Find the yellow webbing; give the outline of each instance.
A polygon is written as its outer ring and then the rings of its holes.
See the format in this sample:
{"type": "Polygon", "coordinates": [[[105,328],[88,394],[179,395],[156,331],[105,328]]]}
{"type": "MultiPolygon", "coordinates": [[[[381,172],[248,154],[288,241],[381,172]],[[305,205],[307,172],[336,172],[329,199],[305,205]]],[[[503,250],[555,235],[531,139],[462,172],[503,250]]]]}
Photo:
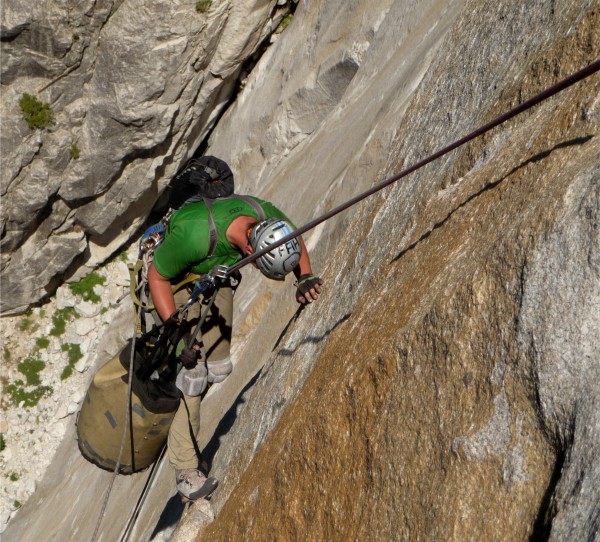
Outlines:
{"type": "MultiPolygon", "coordinates": [[[[144,305],[141,300],[140,300],[136,290],[137,280],[137,276],[143,264],[142,260],[138,260],[135,265],[130,265],[128,266],[130,274],[130,293],[133,303],[143,309],[151,311],[156,308],[152,304],[144,305]]],[[[172,290],[174,294],[184,286],[202,277],[203,275],[188,273],[184,279],[180,282],[178,284],[172,285],[172,290]]]]}

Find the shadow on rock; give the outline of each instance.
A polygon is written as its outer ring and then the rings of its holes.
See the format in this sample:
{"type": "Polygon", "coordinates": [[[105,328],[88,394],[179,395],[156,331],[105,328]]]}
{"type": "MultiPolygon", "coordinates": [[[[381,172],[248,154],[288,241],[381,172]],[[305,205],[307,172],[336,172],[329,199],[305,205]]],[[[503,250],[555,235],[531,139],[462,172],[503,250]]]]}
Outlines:
{"type": "Polygon", "coordinates": [[[176,527],[185,509],[185,505],[181,500],[181,498],[177,493],[170,498],[161,514],[157,523],[150,537],[150,540],[154,540],[160,534],[166,531],[170,531],[176,527]]]}
{"type": "Polygon", "coordinates": [[[262,371],[262,368],[249,381],[238,395],[236,399],[220,421],[211,439],[204,448],[202,453],[203,465],[207,472],[210,472],[213,460],[220,446],[221,439],[230,431],[234,424],[238,414],[239,407],[246,402],[245,397],[246,393],[252,388],[259,378],[262,371]]]}

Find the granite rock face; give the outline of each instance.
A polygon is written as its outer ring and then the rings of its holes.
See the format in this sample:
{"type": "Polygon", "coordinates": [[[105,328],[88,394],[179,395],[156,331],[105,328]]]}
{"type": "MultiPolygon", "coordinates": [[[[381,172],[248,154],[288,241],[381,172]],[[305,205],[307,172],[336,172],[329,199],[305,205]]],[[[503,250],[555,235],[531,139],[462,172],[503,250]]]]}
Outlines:
{"type": "MultiPolygon", "coordinates": [[[[328,285],[324,297],[263,347],[250,338],[240,359],[256,354],[268,359],[253,387],[243,394],[232,430],[220,436],[212,473],[223,481],[212,501],[217,519],[200,529],[199,539],[426,540],[510,539],[593,540],[600,534],[598,519],[600,349],[598,345],[600,289],[598,212],[600,204],[599,83],[597,74],[398,183],[313,234],[308,244],[318,244],[316,261],[328,285]]],[[[389,40],[401,6],[390,4],[342,99],[316,130],[307,135],[267,175],[258,170],[257,146],[232,140],[249,151],[230,157],[255,168],[272,196],[292,205],[293,197],[312,198],[309,209],[298,204],[298,213],[316,214],[341,202],[337,194],[357,193],[375,178],[391,176],[598,58],[598,2],[452,3],[443,15],[423,4],[402,38],[405,53],[443,21],[450,27],[439,47],[430,47],[408,100],[402,99],[398,80],[373,73],[394,52],[389,40]],[[352,129],[362,130],[360,111],[368,118],[375,101],[381,112],[358,144],[352,129]],[[283,180],[291,181],[296,194],[283,195],[283,180]],[[317,177],[336,190],[318,189],[317,177]]],[[[307,36],[323,34],[315,5],[293,21],[307,36]]],[[[287,82],[285,61],[296,49],[281,43],[268,68],[287,82]]],[[[283,85],[279,101],[289,107],[288,119],[295,119],[291,96],[298,97],[295,87],[283,85]]],[[[212,148],[222,150],[231,137],[224,125],[212,135],[212,148]]],[[[228,120],[232,126],[247,114],[260,123],[239,99],[228,120]]],[[[337,6],[339,20],[350,21],[360,8],[337,6]]],[[[278,291],[262,322],[271,325],[270,315],[283,301],[278,291]]],[[[411,61],[410,53],[394,66],[399,71],[411,61]]],[[[273,107],[270,119],[285,118],[284,112],[273,107]]],[[[278,161],[278,153],[263,158],[278,161]]]]}
{"type": "Polygon", "coordinates": [[[84,262],[91,269],[105,260],[126,243],[142,224],[161,191],[206,136],[235,93],[242,68],[276,27],[291,6],[277,7],[276,1],[213,2],[205,13],[196,12],[193,2],[155,0],[140,7],[138,2],[102,0],[75,4],[68,2],[9,3],[2,9],[2,99],[3,119],[2,142],[2,302],[1,312],[21,310],[54,292],[65,276],[73,274],[84,262]],[[44,130],[28,128],[18,104],[25,92],[50,105],[54,113],[54,125],[44,130]]]}
{"type": "MultiPolygon", "coordinates": [[[[186,512],[170,540],[421,540],[595,540],[599,537],[600,437],[600,249],[598,225],[600,202],[600,82],[596,74],[369,198],[305,235],[316,272],[325,278],[325,292],[317,304],[297,313],[291,283],[277,284],[259,280],[258,271],[248,268],[236,297],[234,373],[205,400],[200,440],[219,486],[210,503],[198,503],[186,512]]],[[[317,0],[299,3],[293,21],[247,77],[235,101],[210,134],[206,152],[226,159],[236,171],[239,191],[254,193],[280,206],[300,225],[433,153],[600,57],[598,0],[520,2],[408,0],[396,2],[317,0]]],[[[83,532],[77,524],[51,527],[55,518],[38,515],[66,495],[87,472],[73,444],[65,440],[40,491],[5,531],[19,540],[40,532],[83,532]],[[77,467],[70,481],[60,466],[66,460],[77,467]]],[[[106,537],[114,538],[130,516],[124,505],[143,483],[119,478],[104,519],[106,537]]],[[[173,473],[163,471],[138,522],[149,530],[139,540],[154,538],[152,518],[167,512],[173,473]]],[[[111,207],[82,199],[81,226],[70,231],[72,242],[88,243],[88,227],[108,234],[101,218],[111,207]]],[[[186,154],[160,142],[145,158],[164,174],[186,154]]],[[[97,517],[98,499],[83,493],[67,512],[97,517]]],[[[61,196],[46,221],[75,212],[61,196]]],[[[202,115],[188,127],[198,141],[207,133],[202,115]]],[[[43,136],[36,132],[21,150],[35,156],[43,136]]],[[[160,190],[157,176],[147,199],[152,202],[160,190]]],[[[12,34],[28,21],[11,18],[12,34]]],[[[43,168],[27,168],[30,174],[45,179],[43,168]]],[[[152,138],[162,122],[154,115],[152,138]]],[[[132,127],[124,121],[113,137],[132,127]]],[[[104,60],[114,67],[118,54],[104,60]]],[[[204,111],[209,125],[216,113],[204,111]]]]}

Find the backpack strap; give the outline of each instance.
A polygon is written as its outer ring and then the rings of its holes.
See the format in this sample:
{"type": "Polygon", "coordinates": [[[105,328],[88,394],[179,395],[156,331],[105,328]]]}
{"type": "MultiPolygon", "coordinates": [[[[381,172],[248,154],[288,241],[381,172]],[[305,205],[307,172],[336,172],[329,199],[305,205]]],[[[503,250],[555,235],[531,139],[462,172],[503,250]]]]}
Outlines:
{"type": "Polygon", "coordinates": [[[237,199],[242,201],[250,205],[259,216],[259,220],[262,221],[266,219],[265,213],[261,205],[253,198],[249,196],[243,195],[234,195],[236,196],[231,196],[227,199],[237,199]]]}
{"type": "Polygon", "coordinates": [[[202,198],[208,210],[209,232],[209,241],[208,258],[213,257],[217,245],[218,239],[218,234],[212,211],[212,206],[215,200],[207,198],[202,198]]]}
{"type": "MultiPolygon", "coordinates": [[[[209,243],[208,258],[213,257],[218,241],[218,234],[212,212],[212,206],[216,199],[202,198],[208,210],[209,232],[209,243]]],[[[260,220],[262,221],[266,219],[266,215],[261,205],[255,200],[252,197],[244,195],[233,195],[228,197],[218,198],[220,200],[236,199],[244,202],[251,206],[258,215],[260,220]]]]}

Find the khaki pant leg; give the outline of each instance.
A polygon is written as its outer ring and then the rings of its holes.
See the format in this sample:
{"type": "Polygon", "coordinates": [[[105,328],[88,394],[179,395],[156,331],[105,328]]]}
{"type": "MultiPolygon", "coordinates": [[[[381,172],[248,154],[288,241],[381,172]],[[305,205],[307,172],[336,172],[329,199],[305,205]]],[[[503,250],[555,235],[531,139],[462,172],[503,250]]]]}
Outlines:
{"type": "Polygon", "coordinates": [[[216,361],[229,359],[232,331],[233,309],[233,290],[229,287],[221,287],[218,292],[213,307],[207,318],[202,330],[203,353],[207,361],[216,361]]]}
{"type": "MultiPolygon", "coordinates": [[[[233,289],[224,287],[219,289],[213,306],[201,330],[203,345],[202,349],[203,359],[214,360],[222,360],[230,357],[231,330],[233,314],[233,289]]],[[[188,415],[182,400],[169,431],[168,444],[169,458],[171,466],[178,470],[198,467],[199,459],[196,455],[190,433],[188,421],[188,415]]],[[[190,411],[189,419],[195,436],[197,436],[200,428],[200,419],[201,397],[193,397],[185,396],[186,402],[190,411]]],[[[192,325],[197,325],[201,313],[206,307],[197,304],[190,308],[188,315],[192,325]]],[[[177,307],[185,302],[188,296],[185,292],[179,292],[175,297],[177,307]]]]}
{"type": "Polygon", "coordinates": [[[194,397],[184,396],[190,412],[189,420],[183,401],[181,401],[170,428],[168,438],[168,448],[170,465],[177,470],[193,468],[198,468],[199,464],[199,459],[196,454],[190,434],[189,424],[191,423],[195,437],[198,434],[200,423],[201,396],[194,397]]]}

